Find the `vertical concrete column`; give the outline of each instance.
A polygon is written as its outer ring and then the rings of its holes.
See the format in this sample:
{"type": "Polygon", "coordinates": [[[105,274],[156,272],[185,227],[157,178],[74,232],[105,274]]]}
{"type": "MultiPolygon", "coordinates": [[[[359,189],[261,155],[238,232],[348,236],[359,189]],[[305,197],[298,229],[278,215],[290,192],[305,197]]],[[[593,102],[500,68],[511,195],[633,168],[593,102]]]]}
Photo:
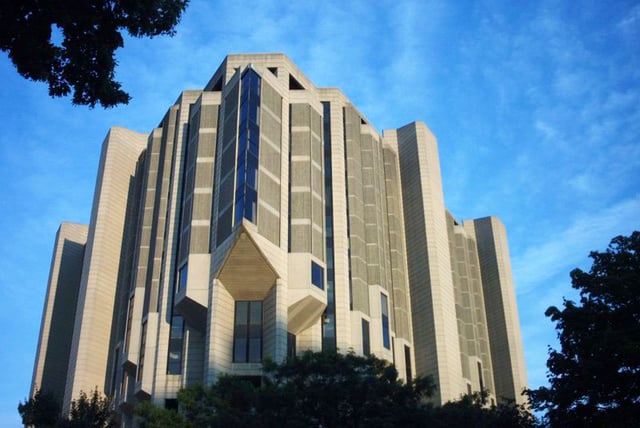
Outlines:
{"type": "Polygon", "coordinates": [[[288,313],[287,285],[282,279],[278,278],[275,285],[276,300],[275,315],[275,346],[273,359],[277,364],[285,360],[287,355],[287,333],[288,313]]]}

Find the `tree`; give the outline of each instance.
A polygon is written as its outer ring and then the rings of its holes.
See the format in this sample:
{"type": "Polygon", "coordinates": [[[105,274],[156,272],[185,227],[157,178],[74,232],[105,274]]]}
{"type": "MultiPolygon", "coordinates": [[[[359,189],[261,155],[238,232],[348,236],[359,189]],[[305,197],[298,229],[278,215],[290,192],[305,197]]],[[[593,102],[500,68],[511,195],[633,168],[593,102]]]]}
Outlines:
{"type": "Polygon", "coordinates": [[[373,357],[361,357],[354,354],[320,353],[306,352],[281,364],[265,363],[263,376],[258,384],[248,379],[223,375],[215,385],[194,384],[178,392],[179,412],[155,408],[147,402],[136,408],[137,421],[142,428],[167,427],[180,428],[249,426],[254,428],[281,427],[287,428],[308,427],[394,427],[398,426],[455,428],[459,427],[530,428],[534,426],[532,417],[522,406],[502,405],[489,407],[479,396],[469,396],[441,407],[435,407],[427,402],[435,388],[431,378],[418,378],[408,383],[399,380],[396,369],[387,362],[373,357]]]}
{"type": "Polygon", "coordinates": [[[130,97],[114,79],[116,62],[115,57],[116,49],[125,45],[120,31],[125,30],[134,37],[165,35],[174,35],[174,29],[189,0],[85,0],[81,1],[65,0],[23,0],[17,1],[5,0],[0,7],[0,49],[8,53],[19,74],[30,80],[47,82],[51,97],[66,96],[73,90],[72,104],[94,106],[98,103],[107,108],[130,101],[130,97]],[[62,40],[59,44],[51,38],[56,32],[61,33],[62,40]]]}
{"type": "Polygon", "coordinates": [[[497,405],[487,406],[486,394],[475,393],[466,395],[457,400],[446,403],[441,407],[434,407],[430,413],[428,426],[435,428],[450,428],[454,427],[475,428],[485,427],[489,428],[536,428],[536,420],[524,405],[519,405],[514,402],[502,402],[497,405]]]}
{"type": "Polygon", "coordinates": [[[71,428],[114,428],[118,426],[118,415],[114,410],[111,401],[106,397],[99,393],[97,389],[88,396],[85,392],[81,391],[78,399],[72,401],[68,422],[66,419],[61,426],[71,428]]]}
{"type": "Polygon", "coordinates": [[[589,273],[576,268],[571,273],[572,287],[580,291],[579,303],[564,299],[564,308],[550,307],[545,314],[555,322],[561,350],[550,349],[547,363],[549,386],[528,391],[535,410],[547,411],[546,419],[552,427],[613,427],[640,426],[640,232],[635,231],[629,237],[619,236],[613,239],[605,252],[590,252],[593,263],[589,273]]]}
{"type": "Polygon", "coordinates": [[[138,427],[141,428],[174,428],[183,427],[186,425],[186,421],[183,415],[174,410],[156,407],[148,401],[143,401],[136,406],[135,413],[139,422],[138,427]]]}
{"type": "Polygon", "coordinates": [[[23,403],[19,402],[18,410],[22,418],[23,425],[38,428],[54,427],[58,423],[60,412],[60,407],[57,401],[53,395],[45,391],[37,390],[33,397],[23,403]]]}
{"type": "Polygon", "coordinates": [[[298,358],[290,359],[281,365],[268,364],[265,368],[265,390],[261,404],[261,413],[269,414],[274,426],[305,427],[342,427],[417,426],[423,417],[425,409],[429,406],[424,401],[434,393],[435,386],[431,378],[421,378],[405,383],[399,380],[396,368],[385,361],[372,356],[362,357],[352,353],[344,354],[332,352],[315,353],[306,351],[298,358]]]}
{"type": "Polygon", "coordinates": [[[22,423],[26,426],[32,426],[36,428],[111,428],[119,425],[119,419],[110,400],[95,390],[88,395],[81,390],[79,397],[71,402],[71,410],[68,415],[62,415],[60,406],[56,398],[51,394],[38,390],[33,397],[24,403],[19,404],[18,409],[22,419],[22,423]]]}

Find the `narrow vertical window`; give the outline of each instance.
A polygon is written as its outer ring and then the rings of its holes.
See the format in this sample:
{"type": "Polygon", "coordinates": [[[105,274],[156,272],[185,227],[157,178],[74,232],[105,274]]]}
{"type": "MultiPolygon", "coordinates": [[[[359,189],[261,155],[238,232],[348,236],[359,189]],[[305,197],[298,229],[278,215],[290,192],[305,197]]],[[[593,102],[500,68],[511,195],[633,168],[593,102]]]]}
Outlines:
{"type": "Polygon", "coordinates": [[[127,320],[125,338],[125,345],[124,347],[125,353],[128,353],[129,349],[130,338],[131,332],[132,317],[134,300],[134,296],[130,296],[128,307],[127,320]]]}
{"type": "Polygon", "coordinates": [[[182,362],[184,335],[184,320],[182,316],[178,315],[173,315],[172,318],[170,332],[168,357],[167,368],[167,374],[180,374],[182,370],[182,362]]]}
{"type": "Polygon", "coordinates": [[[117,375],[118,369],[120,362],[120,348],[119,346],[115,348],[115,360],[112,372],[112,376],[110,388],[110,398],[113,399],[115,398],[116,389],[117,375]]]}
{"type": "Polygon", "coordinates": [[[311,280],[312,284],[321,289],[324,290],[324,269],[319,265],[314,262],[311,262],[311,280]]]}
{"type": "Polygon", "coordinates": [[[235,304],[234,329],[233,362],[250,363],[261,362],[262,358],[262,301],[237,301],[235,304]]]}
{"type": "Polygon", "coordinates": [[[478,372],[479,382],[481,394],[485,389],[482,371],[482,366],[480,362],[477,362],[477,366],[478,372]]]}
{"type": "Polygon", "coordinates": [[[363,355],[368,356],[370,355],[370,339],[369,326],[369,322],[364,319],[362,319],[362,341],[363,355]]]}
{"type": "Polygon", "coordinates": [[[326,274],[327,306],[324,313],[322,327],[323,342],[322,343],[322,349],[336,351],[336,333],[334,279],[334,257],[333,220],[333,200],[332,196],[333,188],[332,184],[331,133],[331,111],[329,102],[322,102],[323,108],[323,137],[324,159],[325,213],[325,232],[326,240],[325,244],[326,252],[325,256],[326,274]]]}
{"type": "Polygon", "coordinates": [[[182,290],[186,290],[187,282],[188,270],[188,266],[189,265],[185,264],[179,269],[178,278],[178,283],[176,291],[176,294],[181,292],[182,290]]]}
{"type": "Polygon", "coordinates": [[[382,327],[383,345],[385,349],[390,349],[390,341],[389,322],[388,303],[388,299],[385,294],[381,293],[381,301],[382,323],[382,327]]]}
{"type": "Polygon", "coordinates": [[[287,334],[287,357],[290,358],[295,358],[296,354],[296,335],[289,332],[287,334]]]}
{"type": "Polygon", "coordinates": [[[244,217],[253,223],[257,223],[257,192],[259,148],[260,131],[259,127],[261,78],[254,70],[249,69],[244,72],[241,81],[241,90],[240,113],[236,176],[235,209],[235,224],[240,223],[244,217]]]}
{"type": "Polygon", "coordinates": [[[147,325],[146,320],[142,326],[141,338],[139,355],[139,359],[137,377],[137,381],[141,381],[143,373],[144,366],[145,352],[146,343],[147,325]]]}
{"type": "Polygon", "coordinates": [[[405,345],[404,347],[405,361],[405,366],[406,376],[407,380],[413,379],[412,378],[411,355],[411,351],[409,347],[410,346],[405,345]]]}

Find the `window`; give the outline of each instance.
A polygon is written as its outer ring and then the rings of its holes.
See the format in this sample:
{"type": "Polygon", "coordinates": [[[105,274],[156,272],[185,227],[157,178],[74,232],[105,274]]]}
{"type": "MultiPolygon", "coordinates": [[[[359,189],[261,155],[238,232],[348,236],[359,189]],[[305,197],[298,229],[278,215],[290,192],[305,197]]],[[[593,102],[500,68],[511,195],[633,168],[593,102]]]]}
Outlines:
{"type": "Polygon", "coordinates": [[[167,374],[180,374],[182,370],[183,338],[184,338],[184,320],[182,316],[178,315],[173,315],[172,317],[169,342],[167,369],[167,374]]]}
{"type": "Polygon", "coordinates": [[[188,265],[186,264],[179,269],[178,276],[178,286],[176,292],[177,293],[178,293],[183,290],[186,290],[187,282],[188,269],[188,265]]]}
{"type": "Polygon", "coordinates": [[[259,127],[260,105],[260,94],[261,78],[253,69],[247,69],[243,74],[241,81],[242,88],[241,93],[239,131],[239,140],[237,155],[235,206],[235,224],[239,224],[243,218],[257,224],[257,187],[259,164],[258,160],[259,154],[259,144],[260,132],[259,127]]]}
{"type": "Polygon", "coordinates": [[[325,246],[326,250],[325,255],[326,276],[327,306],[324,313],[325,322],[322,323],[322,333],[323,337],[322,350],[328,350],[335,351],[337,347],[336,338],[335,303],[334,282],[335,284],[334,269],[334,260],[333,217],[332,186],[331,127],[330,102],[322,102],[323,108],[323,138],[324,162],[325,210],[325,246]]]}
{"type": "Polygon", "coordinates": [[[382,321],[382,325],[383,345],[386,349],[390,349],[390,341],[389,324],[388,303],[388,299],[385,294],[381,293],[381,301],[382,321]]]}
{"type": "Polygon", "coordinates": [[[120,358],[120,348],[118,345],[115,349],[115,360],[112,371],[112,376],[110,388],[110,395],[109,395],[111,399],[114,399],[116,391],[117,374],[119,366],[120,358]]]}
{"type": "Polygon", "coordinates": [[[323,290],[324,290],[324,269],[319,265],[314,262],[311,262],[311,280],[312,284],[323,290]]]}
{"type": "Polygon", "coordinates": [[[482,366],[480,362],[477,362],[478,375],[479,379],[480,391],[481,393],[485,391],[485,389],[482,372],[482,366]]]}
{"type": "Polygon", "coordinates": [[[362,319],[362,339],[363,355],[368,356],[370,355],[370,339],[369,326],[369,322],[364,319],[362,319]]]}
{"type": "Polygon", "coordinates": [[[406,376],[407,380],[413,379],[412,378],[411,357],[411,351],[409,347],[410,346],[405,345],[404,349],[405,359],[405,364],[406,376]]]}
{"type": "Polygon", "coordinates": [[[287,358],[294,358],[296,355],[296,335],[293,334],[289,332],[287,334],[287,358]]]}
{"type": "Polygon", "coordinates": [[[128,307],[127,320],[125,338],[125,353],[129,352],[130,337],[131,333],[131,329],[133,310],[134,300],[134,296],[130,296],[128,307]]]}
{"type": "Polygon", "coordinates": [[[233,358],[233,362],[248,363],[252,363],[261,362],[262,358],[262,301],[237,301],[235,304],[233,358]]]}
{"type": "Polygon", "coordinates": [[[139,360],[137,376],[137,381],[141,381],[143,373],[144,365],[145,352],[146,342],[147,324],[145,320],[142,326],[141,338],[140,345],[139,360]]]}

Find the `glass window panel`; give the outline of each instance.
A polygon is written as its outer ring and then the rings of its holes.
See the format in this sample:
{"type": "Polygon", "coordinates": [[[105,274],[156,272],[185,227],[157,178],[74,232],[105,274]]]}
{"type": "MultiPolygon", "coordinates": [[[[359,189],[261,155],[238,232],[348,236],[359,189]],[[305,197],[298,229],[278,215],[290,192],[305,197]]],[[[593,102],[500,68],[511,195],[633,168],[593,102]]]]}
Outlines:
{"type": "Polygon", "coordinates": [[[324,269],[319,265],[312,261],[311,266],[311,283],[321,289],[324,289],[324,269]]]}
{"type": "Polygon", "coordinates": [[[242,83],[243,87],[241,97],[241,101],[240,99],[241,105],[246,105],[249,94],[249,91],[248,83],[244,78],[242,81],[242,83]]]}
{"type": "Polygon", "coordinates": [[[230,206],[219,216],[217,234],[217,244],[219,245],[230,235],[232,228],[232,210],[230,206]]]}
{"type": "Polygon", "coordinates": [[[256,190],[250,187],[246,187],[245,196],[246,199],[256,201],[257,199],[257,194],[256,190]]]}
{"type": "Polygon", "coordinates": [[[390,339],[389,326],[388,307],[388,303],[387,296],[381,292],[381,301],[382,323],[383,345],[386,349],[390,349],[390,339]]]}
{"type": "Polygon", "coordinates": [[[369,326],[369,322],[363,319],[362,320],[362,334],[363,354],[366,356],[370,355],[370,347],[369,326]]]}
{"type": "Polygon", "coordinates": [[[175,315],[172,318],[171,331],[170,335],[171,339],[180,339],[183,337],[184,325],[184,321],[182,317],[183,316],[175,315]]]}
{"type": "Polygon", "coordinates": [[[382,319],[383,339],[383,346],[387,349],[391,348],[390,347],[390,342],[389,325],[389,321],[387,316],[383,316],[382,319]]]}
{"type": "Polygon", "coordinates": [[[245,153],[247,146],[247,133],[246,128],[242,127],[239,137],[239,143],[238,152],[239,156],[245,153]]]}
{"type": "Polygon", "coordinates": [[[257,123],[250,121],[248,123],[250,137],[252,134],[259,137],[259,128],[257,124],[257,123]]]}
{"type": "Polygon", "coordinates": [[[250,305],[250,323],[253,325],[257,325],[261,326],[262,322],[262,302],[260,301],[253,301],[250,305]]]}
{"type": "Polygon", "coordinates": [[[381,306],[382,314],[388,316],[388,302],[387,297],[386,295],[381,293],[381,306]]]}
{"type": "Polygon", "coordinates": [[[244,217],[250,221],[255,223],[257,218],[257,205],[255,195],[249,195],[249,190],[252,190],[247,188],[247,197],[245,203],[245,210],[244,217]]]}
{"type": "Polygon", "coordinates": [[[235,208],[235,224],[237,224],[241,223],[241,221],[244,215],[244,198],[241,198],[236,201],[235,208]]]}
{"type": "Polygon", "coordinates": [[[221,162],[222,163],[221,168],[221,177],[225,177],[227,173],[233,169],[235,165],[235,149],[233,144],[223,151],[221,162]]]}
{"type": "Polygon", "coordinates": [[[249,140],[249,153],[254,154],[252,155],[258,156],[259,152],[259,134],[257,133],[251,133],[249,140]]]}
{"type": "Polygon", "coordinates": [[[261,338],[250,338],[249,341],[249,351],[248,362],[252,362],[252,363],[261,361],[262,343],[261,338]]]}
{"type": "Polygon", "coordinates": [[[256,73],[252,70],[250,70],[246,75],[247,82],[251,91],[251,92],[255,92],[257,89],[257,77],[256,73]]]}
{"type": "MultiPolygon", "coordinates": [[[[240,164],[239,163],[237,172],[236,189],[238,190],[242,189],[243,186],[245,181],[245,168],[244,159],[242,159],[242,164],[240,164]]],[[[236,191],[236,193],[236,199],[238,196],[236,191]]]]}
{"type": "Polygon", "coordinates": [[[179,292],[182,290],[186,289],[187,281],[188,268],[187,263],[180,268],[178,277],[179,275],[177,292],[179,292]]]}
{"type": "Polygon", "coordinates": [[[246,324],[248,312],[248,302],[244,301],[237,301],[235,304],[235,325],[237,326],[246,324]]]}
{"type": "Polygon", "coordinates": [[[248,164],[246,170],[246,185],[253,189],[257,189],[257,160],[254,156],[250,155],[248,157],[248,164]]]}
{"type": "Polygon", "coordinates": [[[240,301],[235,304],[236,308],[235,317],[234,340],[233,356],[234,362],[260,362],[262,355],[262,301],[240,301]]]}
{"type": "Polygon", "coordinates": [[[249,103],[247,101],[247,95],[245,91],[243,91],[241,99],[240,116],[240,125],[241,127],[246,123],[249,103]]]}
{"type": "Polygon", "coordinates": [[[234,339],[234,347],[233,362],[246,362],[247,344],[247,340],[243,338],[244,339],[234,339]]]}
{"type": "Polygon", "coordinates": [[[241,200],[239,199],[244,199],[245,189],[245,187],[243,186],[237,188],[235,194],[236,201],[241,200]]]}
{"type": "Polygon", "coordinates": [[[252,121],[257,124],[258,123],[259,111],[259,106],[257,100],[253,99],[254,100],[249,100],[248,107],[249,111],[248,112],[248,117],[249,121],[252,121]]]}

